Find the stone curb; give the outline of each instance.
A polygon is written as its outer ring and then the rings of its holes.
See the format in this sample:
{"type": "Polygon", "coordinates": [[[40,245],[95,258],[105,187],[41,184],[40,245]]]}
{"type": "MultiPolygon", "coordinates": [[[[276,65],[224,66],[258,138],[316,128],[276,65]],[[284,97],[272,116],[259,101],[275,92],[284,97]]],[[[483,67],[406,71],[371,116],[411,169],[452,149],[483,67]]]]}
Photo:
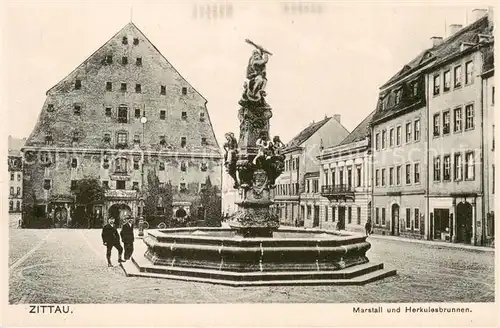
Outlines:
{"type": "Polygon", "coordinates": [[[400,241],[405,242],[423,244],[428,245],[432,245],[442,247],[454,248],[458,249],[475,251],[484,252],[495,252],[495,248],[493,247],[476,246],[456,243],[450,243],[435,241],[423,240],[406,238],[402,237],[389,236],[377,235],[371,234],[367,239],[368,243],[370,238],[376,239],[380,239],[400,241]]]}

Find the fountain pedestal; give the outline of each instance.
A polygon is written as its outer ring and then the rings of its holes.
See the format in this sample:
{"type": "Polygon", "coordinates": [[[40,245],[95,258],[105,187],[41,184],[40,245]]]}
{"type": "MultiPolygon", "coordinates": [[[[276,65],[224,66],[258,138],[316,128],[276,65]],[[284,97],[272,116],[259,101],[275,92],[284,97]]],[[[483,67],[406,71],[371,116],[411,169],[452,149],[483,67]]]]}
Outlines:
{"type": "Polygon", "coordinates": [[[131,260],[122,264],[128,276],[152,277],[204,282],[241,286],[310,284],[360,285],[396,274],[396,270],[384,269],[383,263],[370,263],[366,255],[371,246],[366,240],[367,236],[351,233],[314,229],[280,228],[278,216],[269,208],[273,203],[270,192],[274,187],[276,178],[284,171],[284,157],[281,152],[283,144],[277,136],[271,141],[269,135],[269,121],[272,116],[271,108],[264,100],[265,94],[264,87],[267,82],[265,68],[270,53],[251,42],[247,41],[257,47],[249,61],[243,96],[239,103],[240,136],[238,142],[233,133],[226,133],[225,156],[225,166],[241,196],[241,200],[237,202],[238,211],[229,218],[229,228],[190,228],[149,231],[144,240],[144,252],[137,251],[131,260]]]}

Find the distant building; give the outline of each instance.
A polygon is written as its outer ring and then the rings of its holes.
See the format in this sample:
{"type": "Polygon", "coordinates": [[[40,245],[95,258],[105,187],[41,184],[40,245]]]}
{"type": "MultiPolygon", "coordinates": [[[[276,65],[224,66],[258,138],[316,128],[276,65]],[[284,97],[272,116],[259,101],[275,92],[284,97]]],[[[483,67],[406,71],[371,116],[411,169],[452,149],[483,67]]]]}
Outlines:
{"type": "Polygon", "coordinates": [[[319,227],[332,230],[337,229],[362,232],[367,221],[371,216],[371,203],[372,195],[371,176],[372,172],[371,157],[371,148],[370,123],[375,113],[375,110],[365,118],[339,145],[322,149],[318,158],[321,166],[320,173],[320,190],[322,198],[319,206],[320,218],[319,227]]]}
{"type": "Polygon", "coordinates": [[[9,183],[9,212],[21,213],[22,209],[23,189],[23,173],[22,158],[21,149],[27,139],[20,139],[9,136],[8,139],[8,161],[9,183]]]}
{"type": "Polygon", "coordinates": [[[88,177],[99,180],[108,190],[104,201],[95,202],[92,213],[99,218],[99,225],[110,216],[120,219],[125,215],[143,216],[149,175],[157,177],[160,185],[173,185],[173,203],[166,206],[164,199],[159,195],[156,210],[157,216],[167,214],[181,219],[191,216],[199,219],[205,209],[200,204],[200,192],[209,178],[212,186],[217,186],[220,195],[222,179],[222,158],[206,106],[207,100],[191,86],[134,24],[130,22],[60,82],[47,91],[47,96],[38,120],[23,149],[25,161],[24,171],[25,199],[34,209],[26,218],[28,224],[40,226],[87,226],[86,219],[81,204],[75,204],[71,190],[78,180],[88,177]],[[171,208],[173,213],[166,213],[164,208],[171,208]]]}
{"type": "Polygon", "coordinates": [[[298,134],[288,143],[283,151],[285,158],[285,172],[277,179],[274,191],[275,206],[282,225],[312,227],[319,222],[319,208],[317,204],[320,198],[319,179],[320,164],[317,158],[323,148],[339,144],[349,133],[341,123],[339,114],[332,117],[328,117],[318,122],[312,123],[298,134]]]}

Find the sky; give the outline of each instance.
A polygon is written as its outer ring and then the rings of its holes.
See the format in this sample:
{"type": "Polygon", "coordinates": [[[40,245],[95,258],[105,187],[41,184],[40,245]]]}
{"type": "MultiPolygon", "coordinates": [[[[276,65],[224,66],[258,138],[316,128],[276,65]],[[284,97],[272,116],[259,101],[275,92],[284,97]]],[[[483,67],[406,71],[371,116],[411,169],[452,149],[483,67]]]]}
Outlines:
{"type": "Polygon", "coordinates": [[[222,143],[224,133],[230,131],[238,133],[238,104],[242,91],[247,61],[253,49],[243,40],[250,39],[273,53],[267,66],[267,101],[272,106],[271,135],[280,135],[283,141],[287,142],[312,122],[340,113],[342,123],[350,132],[375,108],[379,87],[415,56],[430,45],[430,36],[445,36],[446,26],[454,23],[465,25],[473,8],[485,8],[484,4],[452,5],[452,2],[426,6],[413,4],[402,5],[338,2],[298,2],[292,12],[291,2],[277,2],[210,1],[220,12],[207,18],[206,2],[89,1],[81,2],[72,0],[47,2],[43,1],[11,1],[4,4],[2,34],[2,45],[4,88],[3,100],[8,119],[7,133],[16,137],[27,137],[33,128],[44,103],[46,91],[61,80],[131,20],[131,19],[190,84],[208,100],[207,106],[217,139],[222,143]],[[225,16],[220,14],[225,8],[231,8],[225,16]]]}

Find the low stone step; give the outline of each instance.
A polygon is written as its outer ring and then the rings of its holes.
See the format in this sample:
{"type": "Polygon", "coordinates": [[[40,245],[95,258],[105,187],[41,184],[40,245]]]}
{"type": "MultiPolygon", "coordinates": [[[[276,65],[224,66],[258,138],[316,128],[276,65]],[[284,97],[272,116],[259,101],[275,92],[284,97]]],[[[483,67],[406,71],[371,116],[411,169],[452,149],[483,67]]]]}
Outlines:
{"type": "Polygon", "coordinates": [[[294,285],[363,285],[367,283],[388,277],[396,274],[396,270],[390,269],[379,269],[351,279],[315,279],[293,280],[277,280],[255,281],[236,281],[212,278],[185,276],[170,274],[165,274],[141,272],[135,264],[130,261],[127,261],[127,262],[121,264],[127,276],[135,277],[154,278],[177,280],[189,282],[199,282],[226,285],[235,287],[252,286],[294,285]]]}

